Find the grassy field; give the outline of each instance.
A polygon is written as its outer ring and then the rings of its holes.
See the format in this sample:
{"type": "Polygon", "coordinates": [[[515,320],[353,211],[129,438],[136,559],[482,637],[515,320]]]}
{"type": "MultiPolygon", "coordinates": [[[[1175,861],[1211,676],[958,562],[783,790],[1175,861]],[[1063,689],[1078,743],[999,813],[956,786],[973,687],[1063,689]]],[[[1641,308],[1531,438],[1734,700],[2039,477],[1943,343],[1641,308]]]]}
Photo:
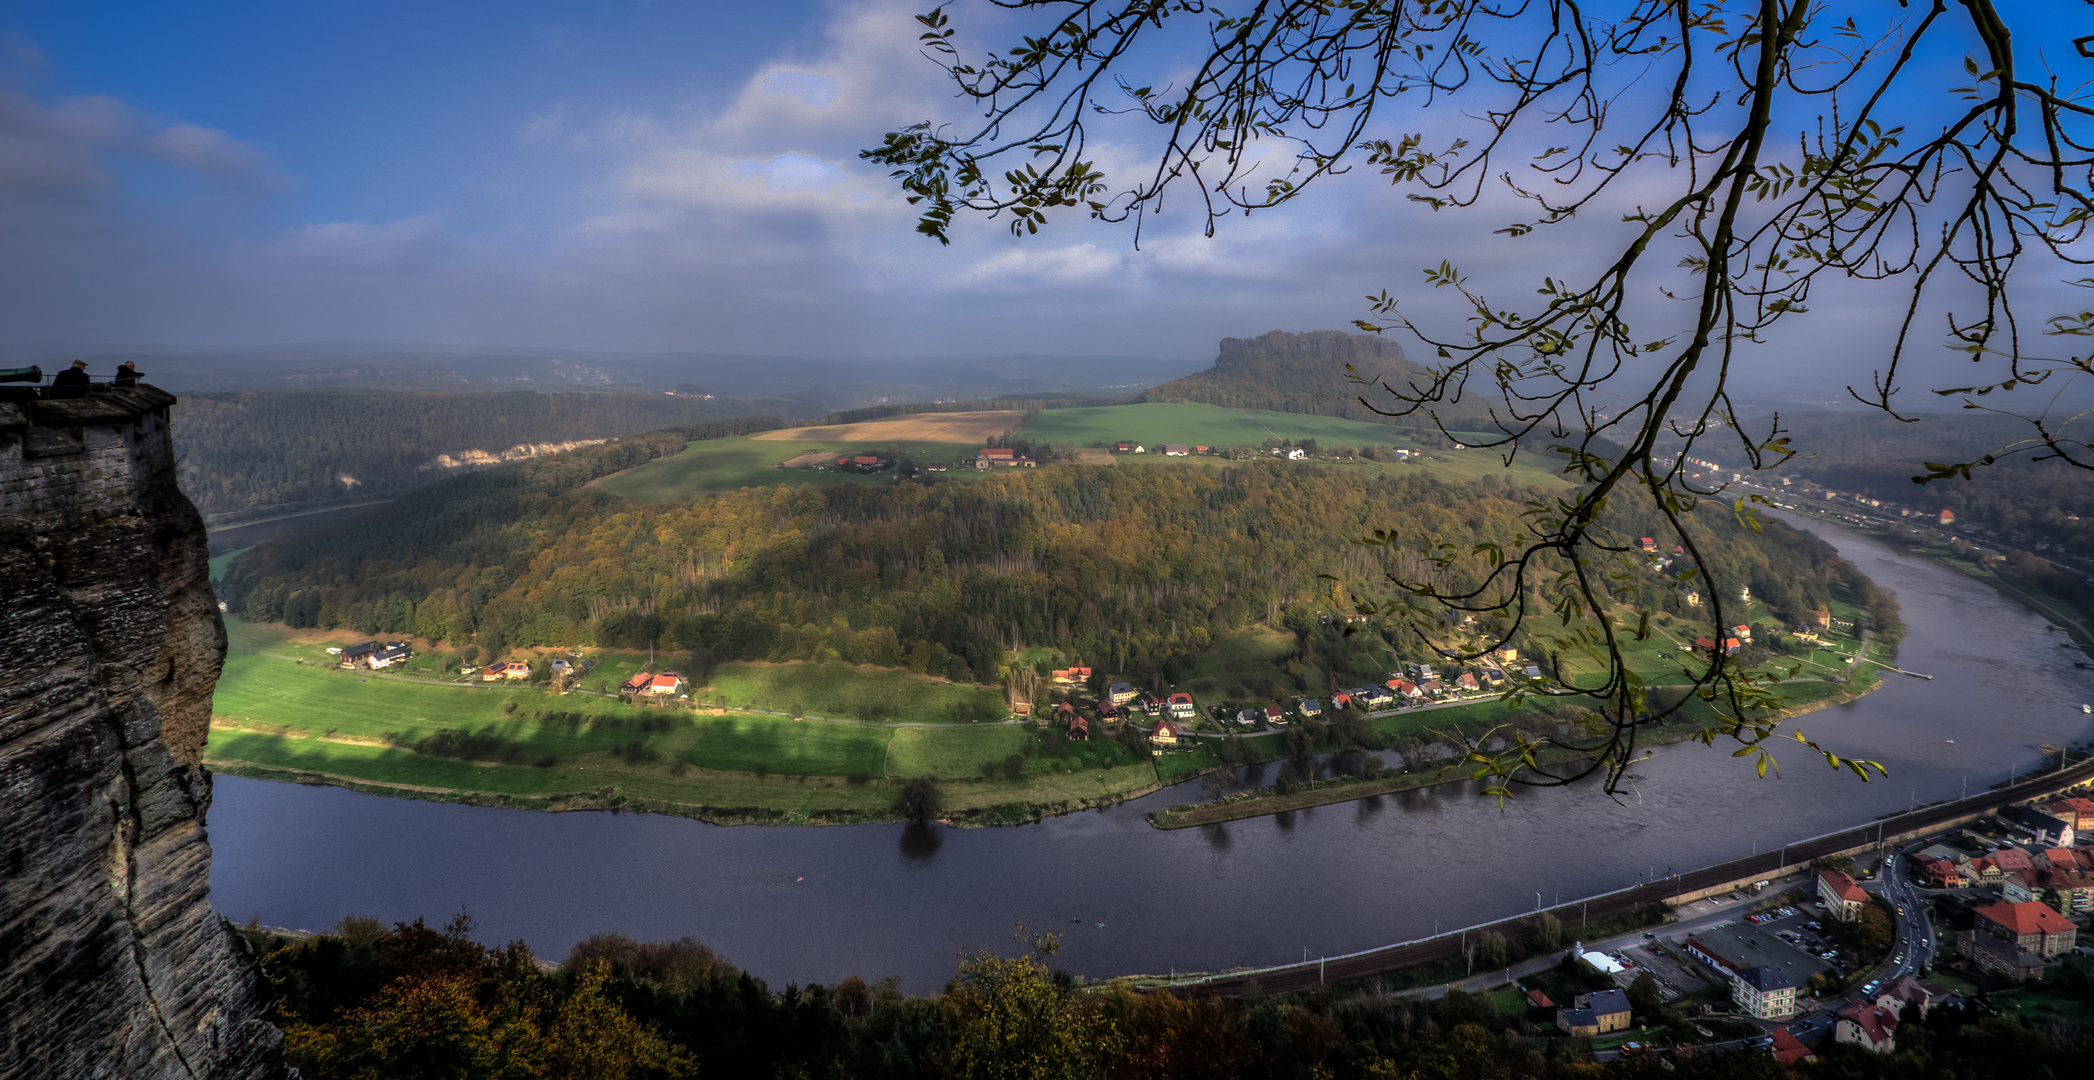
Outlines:
{"type": "MultiPolygon", "coordinates": [[[[1041,735],[1009,723],[935,723],[919,726],[806,719],[739,711],[633,704],[590,693],[557,694],[521,684],[450,683],[339,670],[324,649],[356,635],[295,631],[228,620],[231,649],[218,689],[206,759],[215,769],[248,775],[336,783],[376,792],[551,808],[625,805],[727,820],[802,821],[890,818],[899,781],[927,774],[943,778],[946,807],[960,813],[987,812],[993,820],[1026,820],[1039,811],[1128,797],[1157,787],[1157,769],[1114,742],[1074,743],[1056,758],[1041,735]],[[476,740],[460,757],[407,747],[431,739],[476,740]],[[1025,763],[1015,778],[1003,766],[1013,753],[1025,763]]],[[[722,668],[730,693],[789,692],[834,705],[906,701],[912,714],[949,717],[963,706],[1002,702],[994,689],[952,684],[899,671],[832,665],[736,664],[722,668]]],[[[645,655],[609,654],[597,667],[611,679],[645,664],[645,655]]]]}
{"type": "MultiPolygon", "coordinates": [[[[907,442],[891,438],[894,421],[873,422],[810,430],[821,438],[780,439],[777,432],[692,443],[682,452],[594,481],[595,488],[641,503],[666,504],[704,493],[775,484],[821,483],[892,484],[893,473],[865,474],[774,467],[800,453],[817,450],[836,455],[905,449],[903,455],[918,462],[970,463],[981,443],[907,442]]],[[[1132,439],[1153,447],[1164,442],[1215,446],[1255,446],[1275,437],[1290,441],[1313,439],[1326,448],[1345,446],[1414,447],[1399,429],[1330,417],[1227,408],[1213,405],[1155,403],[1043,411],[1016,434],[1026,441],[1078,448],[1132,439]]],[[[1358,461],[1315,465],[1391,475],[1423,472],[1452,482],[1466,482],[1490,474],[1525,483],[1560,485],[1562,481],[1544,459],[1527,454],[1509,471],[1495,452],[1480,450],[1435,450],[1428,459],[1403,463],[1358,461]]],[[[1181,467],[1220,467],[1221,458],[1174,458],[1122,455],[1118,463],[1181,467]]],[[[979,477],[970,465],[941,474],[948,479],[979,477]]]]}
{"type": "Polygon", "coordinates": [[[1008,712],[1002,693],[994,688],[920,676],[905,670],[833,663],[797,663],[781,664],[737,662],[721,664],[704,696],[709,701],[715,693],[724,694],[730,706],[788,712],[798,706],[806,715],[865,720],[928,723],[957,723],[1005,718],[1008,712]]]}
{"type": "MultiPolygon", "coordinates": [[[[837,455],[878,452],[892,448],[889,442],[840,440],[794,442],[742,437],[691,442],[685,451],[595,480],[591,486],[638,503],[669,504],[695,495],[755,486],[798,483],[893,485],[894,473],[859,474],[809,469],[779,469],[775,465],[812,449],[837,455]]],[[[921,463],[968,461],[968,467],[943,474],[954,478],[975,475],[971,462],[980,444],[909,443],[904,455],[921,463]]]]}

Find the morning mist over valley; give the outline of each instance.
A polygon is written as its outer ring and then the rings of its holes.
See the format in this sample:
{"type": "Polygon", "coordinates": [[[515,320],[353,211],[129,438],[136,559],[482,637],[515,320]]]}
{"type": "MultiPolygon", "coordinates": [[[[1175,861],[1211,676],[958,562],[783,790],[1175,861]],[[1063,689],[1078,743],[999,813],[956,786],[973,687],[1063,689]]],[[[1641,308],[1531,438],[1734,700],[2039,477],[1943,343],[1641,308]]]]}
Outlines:
{"type": "Polygon", "coordinates": [[[1889,1080],[2077,1075],[2093,1054],[2094,703],[2094,447],[2088,441],[2094,48],[2072,3],[1548,5],[1040,0],[574,3],[25,4],[0,13],[0,757],[0,1077],[990,1077],[1889,1080]]]}

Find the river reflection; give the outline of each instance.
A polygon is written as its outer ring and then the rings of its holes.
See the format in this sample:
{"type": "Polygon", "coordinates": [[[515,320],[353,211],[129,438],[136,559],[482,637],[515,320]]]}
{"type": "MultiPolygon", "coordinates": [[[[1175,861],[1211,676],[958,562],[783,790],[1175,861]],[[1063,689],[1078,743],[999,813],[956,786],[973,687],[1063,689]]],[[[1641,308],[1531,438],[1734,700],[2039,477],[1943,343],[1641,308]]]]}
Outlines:
{"type": "MultiPolygon", "coordinates": [[[[1891,777],[1866,785],[1793,752],[1766,781],[1725,753],[1692,744],[1664,749],[1641,765],[1618,805],[1591,785],[1525,792],[1503,808],[1468,784],[1396,793],[1378,800],[1176,832],[1150,829],[1144,812],[1202,798],[1197,781],[1125,805],[1017,827],[970,830],[894,825],[804,828],[724,827],[650,815],[548,814],[378,798],[341,790],[220,777],[210,818],[216,907],[233,920],[320,929],[351,913],[399,921],[471,911],[488,941],[521,938],[553,958],[590,933],[609,930],[652,941],[692,935],[774,984],[896,975],[917,993],[941,986],[967,949],[1014,949],[1013,924],[1064,934],[1059,963],[1088,976],[1261,965],[1356,950],[1532,909],[1536,897],[1594,895],[1664,872],[1738,856],[1992,783],[2037,761],[2039,744],[2085,739],[2091,728],[2078,703],[2094,699],[2094,674],[2069,667],[2044,621],[1949,569],[1812,521],[1798,521],[1897,594],[1910,629],[1900,665],[1938,676],[1932,682],[1899,677],[1863,700],[1801,717],[1802,728],[1833,751],[1883,760],[1891,777]]],[[[1270,765],[1239,782],[1271,783],[1270,765]]]]}

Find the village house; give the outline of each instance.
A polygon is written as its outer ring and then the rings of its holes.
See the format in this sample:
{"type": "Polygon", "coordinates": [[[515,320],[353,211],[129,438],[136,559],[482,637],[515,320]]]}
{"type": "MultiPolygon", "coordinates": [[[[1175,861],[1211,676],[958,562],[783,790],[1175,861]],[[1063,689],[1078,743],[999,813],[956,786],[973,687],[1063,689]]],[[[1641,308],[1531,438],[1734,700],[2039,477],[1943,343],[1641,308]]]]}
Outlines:
{"type": "Polygon", "coordinates": [[[1173,718],[1182,720],[1195,718],[1197,714],[1197,707],[1191,695],[1184,693],[1172,693],[1168,701],[1168,709],[1173,718]]]}
{"type": "Polygon", "coordinates": [[[1962,888],[1967,882],[1956,863],[1946,859],[1937,858],[1924,863],[1921,868],[1930,886],[1936,888],[1962,888]]]}
{"type": "Polygon", "coordinates": [[[1285,726],[1287,722],[1285,718],[1285,711],[1277,705],[1269,705],[1262,710],[1263,717],[1269,726],[1285,726]]]}
{"type": "Polygon", "coordinates": [[[387,642],[367,658],[366,662],[371,670],[381,670],[404,662],[412,656],[412,648],[405,642],[387,642]]]}
{"type": "Polygon", "coordinates": [[[1480,691],[1481,687],[1477,678],[1473,673],[1464,671],[1458,679],[1457,684],[1462,691],[1472,693],[1480,691]]]}
{"type": "Polygon", "coordinates": [[[2094,799],[2082,797],[2069,797],[2055,800],[2045,807],[2046,812],[2073,825],[2076,832],[2094,832],[2094,799]]]}
{"type": "Polygon", "coordinates": [[[483,681],[516,680],[528,679],[531,673],[528,663],[518,661],[493,664],[483,670],[481,677],[483,681]]]}
{"type": "Polygon", "coordinates": [[[2070,871],[2054,870],[2048,873],[2047,887],[2054,893],[2063,912],[2069,915],[2075,915],[2094,909],[2094,874],[2081,871],[2070,871]]]}
{"type": "Polygon", "coordinates": [[[1010,467],[1017,464],[1017,456],[1015,451],[1003,448],[985,448],[977,452],[975,465],[978,470],[987,470],[993,467],[1010,467]]]}
{"type": "Polygon", "coordinates": [[[1157,716],[1167,708],[1167,699],[1152,693],[1144,693],[1136,701],[1136,706],[1145,714],[1149,716],[1157,716]]]}
{"type": "Polygon", "coordinates": [[[1771,1051],[1777,1065],[1788,1067],[1815,1060],[1815,1053],[1784,1027],[1776,1029],[1772,1037],[1771,1051]]]}
{"type": "Polygon", "coordinates": [[[1110,685],[1108,692],[1108,698],[1114,705],[1123,705],[1132,701],[1137,697],[1138,693],[1131,683],[1121,682],[1110,685]]]}
{"type": "Polygon", "coordinates": [[[354,668],[367,661],[381,650],[382,646],[376,642],[368,642],[345,647],[340,650],[340,667],[347,669],[354,668]]]}
{"type": "Polygon", "coordinates": [[[1076,741],[1088,741],[1090,737],[1089,723],[1082,715],[1073,713],[1069,716],[1066,726],[1066,735],[1069,740],[1076,741]]]}
{"type": "Polygon", "coordinates": [[[1055,683],[1067,685],[1079,683],[1088,680],[1092,674],[1092,669],[1088,667],[1073,667],[1066,669],[1051,669],[1051,678],[1055,683]]]}
{"type": "Polygon", "coordinates": [[[1869,895],[1857,885],[1851,877],[1842,872],[1826,870],[1818,874],[1817,890],[1819,899],[1829,915],[1843,921],[1850,921],[1859,917],[1862,907],[1870,902],[1869,895]]]}
{"type": "Polygon", "coordinates": [[[649,692],[656,695],[674,695],[682,692],[687,684],[681,675],[673,672],[663,672],[654,676],[648,686],[649,692]]]}
{"type": "Polygon", "coordinates": [[[1185,444],[1164,444],[1161,449],[1164,456],[1188,456],[1191,448],[1185,444]]]}
{"type": "Polygon", "coordinates": [[[1765,964],[1731,972],[1731,993],[1733,1002],[1746,1014],[1760,1020],[1785,1020],[1795,1015],[1797,981],[1781,968],[1765,964]]]}
{"type": "Polygon", "coordinates": [[[1577,996],[1573,1007],[1558,1010],[1557,1024],[1565,1033],[1574,1037],[1593,1037],[1627,1029],[1632,1024],[1632,1012],[1626,993],[1620,990],[1607,990],[1577,996]]]}
{"type": "Polygon", "coordinates": [[[2067,821],[2031,806],[2019,808],[2016,824],[2034,834],[2038,843],[2044,846],[2072,847],[2075,839],[2075,826],[2067,821]]]}
{"type": "Polygon", "coordinates": [[[1171,719],[1162,719],[1157,722],[1149,737],[1152,746],[1163,749],[1174,749],[1179,743],[1181,732],[1179,725],[1171,719]]]}
{"type": "Polygon", "coordinates": [[[2049,959],[2074,948],[2077,926],[2039,900],[1997,903],[1974,909],[1974,927],[1956,935],[1956,954],[1982,970],[1992,971],[2020,980],[2040,978],[2049,959]]]}
{"type": "Polygon", "coordinates": [[[1840,1009],[1835,1027],[1834,1039],[1837,1043],[1855,1045],[1878,1054],[1890,1054],[1895,1049],[1895,1035],[1899,1022],[1898,1010],[1884,1007],[1867,1000],[1857,1000],[1840,1009]]]}
{"type": "Polygon", "coordinates": [[[1314,698],[1306,698],[1299,701],[1297,707],[1299,714],[1305,718],[1313,719],[1321,716],[1323,709],[1321,702],[1314,698]]]}
{"type": "Polygon", "coordinates": [[[650,672],[640,671],[621,685],[618,692],[623,695],[635,694],[646,690],[652,681],[653,676],[650,672]]]}

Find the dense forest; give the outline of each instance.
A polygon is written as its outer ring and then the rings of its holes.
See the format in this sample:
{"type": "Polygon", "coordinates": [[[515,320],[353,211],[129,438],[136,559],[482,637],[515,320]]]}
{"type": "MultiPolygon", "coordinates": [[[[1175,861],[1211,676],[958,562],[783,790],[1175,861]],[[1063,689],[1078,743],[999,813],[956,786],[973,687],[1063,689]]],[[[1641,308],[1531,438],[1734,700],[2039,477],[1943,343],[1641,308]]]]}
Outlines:
{"type": "Polygon", "coordinates": [[[209,520],[222,520],[393,496],[453,472],[436,463],[439,455],[458,456],[470,450],[498,456],[514,447],[607,439],[772,409],[746,401],[624,392],[557,392],[413,393],[376,390],[330,389],[188,394],[172,410],[176,444],[181,449],[180,485],[209,520]]]}
{"type": "MultiPolygon", "coordinates": [[[[1215,469],[1057,466],[954,482],[752,488],[699,497],[681,505],[642,507],[582,486],[588,478],[663,451],[675,440],[649,436],[439,483],[327,532],[271,543],[238,560],[222,591],[249,619],[476,642],[487,656],[510,646],[582,645],[692,649],[714,660],[844,659],[981,682],[1000,681],[1010,652],[1038,644],[1159,684],[1178,681],[1218,642],[1255,622],[1294,629],[1305,644],[1298,662],[1337,675],[1369,667],[1372,638],[1400,655],[1427,660],[1431,651],[1400,624],[1311,649],[1308,629],[1349,605],[1333,595],[1331,579],[1371,583],[1385,569],[1455,581],[1464,570],[1428,568],[1415,554],[1380,554],[1352,542],[1377,529],[1464,549],[1521,535],[1526,501],[1543,495],[1490,477],[1469,486],[1262,460],[1215,469]]],[[[1784,619],[1799,620],[1825,603],[1844,568],[1823,543],[1775,523],[1758,535],[1713,506],[1691,524],[1717,580],[1747,584],[1784,619]]],[[[1638,559],[1638,571],[1616,584],[1618,600],[1689,615],[1678,572],[1638,559]]],[[[1624,535],[1662,535],[1656,522],[1626,518],[1614,524],[1624,535]]]]}
{"type": "MultiPolygon", "coordinates": [[[[906,997],[891,980],[869,984],[857,976],[776,991],[692,939],[653,945],[605,934],[580,942],[556,971],[543,971],[522,942],[494,950],[475,943],[463,916],[439,932],[419,922],[387,928],[370,919],[346,919],[337,933],[294,940],[249,928],[272,986],[290,1061],[309,1080],[530,1078],[849,1077],[870,1080],[1082,1080],[1093,1077],[1121,1080],[1516,1080],[1592,1080],[1770,1080],[1777,1077],[1832,1076],[1850,1080],[2044,1080],[2081,1074],[2094,1052],[2094,1033],[2067,1018],[2033,1023],[1978,1007],[1940,1007],[1898,1028],[1896,1054],[1880,1055],[1825,1040],[1818,1063],[1783,1069],[1766,1051],[1631,1056],[1610,1067],[1583,1061],[1583,1040],[1544,1037],[1529,1016],[1501,1012],[1491,997],[1454,990],[1437,999],[1398,997],[1352,986],[1253,1001],[1081,986],[1053,965],[1051,938],[1015,958],[980,953],[963,959],[953,981],[936,996],[906,997]]],[[[1653,987],[1628,992],[1640,1022],[1675,1020],[1653,987]]],[[[2094,964],[2074,957],[2065,964],[2064,993],[2094,992],[2094,964]]]]}
{"type": "MultiPolygon", "coordinates": [[[[1355,384],[1345,376],[1348,363],[1363,377],[1383,379],[1399,389],[1427,377],[1424,369],[1407,360],[1400,345],[1383,338],[1332,331],[1296,333],[1273,331],[1252,339],[1224,339],[1214,367],[1149,389],[1134,400],[1149,402],[1205,403],[1240,408],[1335,416],[1358,421],[1393,424],[1422,432],[1436,430],[1428,416],[1390,417],[1361,403],[1363,397],[1386,410],[1396,405],[1385,393],[1355,384]]],[[[1450,430],[1491,430],[1482,409],[1453,403],[1438,408],[1450,430]]]]}

